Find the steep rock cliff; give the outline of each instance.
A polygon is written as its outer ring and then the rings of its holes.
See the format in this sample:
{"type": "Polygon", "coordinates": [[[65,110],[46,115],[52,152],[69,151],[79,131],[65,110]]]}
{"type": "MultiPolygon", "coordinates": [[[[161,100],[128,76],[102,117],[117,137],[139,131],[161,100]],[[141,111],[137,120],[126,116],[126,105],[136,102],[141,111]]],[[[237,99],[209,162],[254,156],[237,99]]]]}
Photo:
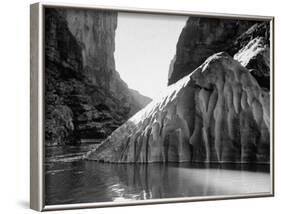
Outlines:
{"type": "MultiPolygon", "coordinates": [[[[240,50],[244,46],[242,41],[246,41],[249,35],[245,33],[243,37],[239,37],[251,27],[259,22],[229,19],[197,17],[191,17],[187,20],[186,24],[181,33],[177,45],[177,49],[175,58],[169,73],[168,85],[171,85],[190,73],[204,62],[211,55],[218,52],[224,51],[232,56],[240,50]]],[[[250,35],[255,35],[252,31],[250,35]]],[[[257,36],[259,33],[255,32],[257,36]]]]}
{"type": "Polygon", "coordinates": [[[145,106],[151,99],[131,91],[115,69],[114,54],[114,47],[115,31],[117,24],[117,13],[112,12],[77,9],[55,9],[47,8],[45,11],[45,27],[46,25],[45,42],[46,108],[46,129],[45,131],[47,144],[60,144],[77,142],[82,138],[98,138],[103,139],[123,123],[131,116],[145,106]]]}
{"type": "Polygon", "coordinates": [[[109,162],[180,162],[184,161],[205,162],[269,162],[269,132],[270,128],[269,93],[263,90],[248,70],[226,53],[219,53],[210,57],[199,67],[190,74],[169,87],[160,99],[155,100],[116,130],[95,150],[87,154],[87,159],[109,162]]]}
{"type": "Polygon", "coordinates": [[[241,64],[250,70],[251,74],[255,77],[258,82],[260,86],[267,90],[271,89],[270,88],[270,49],[269,26],[269,22],[265,22],[263,23],[254,25],[239,37],[234,43],[234,49],[238,50],[236,54],[234,55],[234,59],[238,60],[241,64]]]}

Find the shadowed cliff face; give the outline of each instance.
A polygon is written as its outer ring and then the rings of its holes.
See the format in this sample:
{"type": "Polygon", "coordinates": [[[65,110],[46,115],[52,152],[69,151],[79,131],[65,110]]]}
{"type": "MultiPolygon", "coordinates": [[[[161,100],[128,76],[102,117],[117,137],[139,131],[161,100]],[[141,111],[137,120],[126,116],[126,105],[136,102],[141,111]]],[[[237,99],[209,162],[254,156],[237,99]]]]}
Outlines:
{"type": "Polygon", "coordinates": [[[190,74],[169,87],[162,97],[154,101],[131,118],[123,125],[115,131],[94,151],[87,154],[88,159],[110,162],[175,162],[188,161],[211,162],[269,162],[269,130],[270,126],[269,93],[263,90],[248,70],[226,53],[219,53],[210,57],[199,67],[190,74]]]}
{"type": "Polygon", "coordinates": [[[265,26],[247,33],[244,33],[254,25],[258,25],[262,22],[247,21],[228,19],[206,18],[190,17],[187,22],[180,35],[177,45],[177,51],[175,57],[172,61],[169,71],[169,76],[168,85],[171,85],[190,73],[199,66],[210,56],[218,52],[224,51],[232,56],[236,53],[255,37],[260,36],[264,36],[265,32],[268,31],[267,26],[265,26]]]}
{"type": "Polygon", "coordinates": [[[47,144],[58,144],[73,143],[82,138],[94,138],[103,139],[123,123],[152,100],[138,93],[132,92],[121,78],[115,69],[114,54],[115,45],[114,42],[117,23],[117,13],[91,10],[73,9],[46,9],[45,14],[45,52],[46,98],[46,129],[45,131],[47,144]]]}
{"type": "Polygon", "coordinates": [[[239,37],[234,43],[235,50],[239,50],[236,53],[233,58],[240,62],[244,67],[248,68],[259,84],[262,87],[266,90],[270,90],[270,51],[269,28],[270,30],[269,22],[265,22],[260,24],[255,24],[239,37]]]}

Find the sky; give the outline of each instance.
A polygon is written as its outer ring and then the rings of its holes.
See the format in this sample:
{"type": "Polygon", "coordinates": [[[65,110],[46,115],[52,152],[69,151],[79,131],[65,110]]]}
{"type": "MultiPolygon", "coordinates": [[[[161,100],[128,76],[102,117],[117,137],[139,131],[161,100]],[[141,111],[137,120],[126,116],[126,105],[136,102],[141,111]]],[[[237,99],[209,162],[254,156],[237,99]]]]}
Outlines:
{"type": "Polygon", "coordinates": [[[122,79],[128,84],[129,88],[137,90],[142,94],[155,99],[167,86],[169,65],[176,52],[176,45],[180,34],[188,17],[186,16],[164,15],[133,13],[118,13],[118,21],[115,39],[115,57],[116,69],[119,73],[122,79]]]}

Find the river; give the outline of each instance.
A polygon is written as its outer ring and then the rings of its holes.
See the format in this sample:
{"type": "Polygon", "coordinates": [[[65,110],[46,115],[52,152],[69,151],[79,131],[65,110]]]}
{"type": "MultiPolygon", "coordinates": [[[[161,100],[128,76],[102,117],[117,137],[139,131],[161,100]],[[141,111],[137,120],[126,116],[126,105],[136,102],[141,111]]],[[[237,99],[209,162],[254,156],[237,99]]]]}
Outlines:
{"type": "Polygon", "coordinates": [[[156,199],[164,198],[225,195],[231,195],[255,193],[270,193],[271,181],[269,170],[269,165],[229,164],[204,164],[176,163],[162,164],[158,163],[148,164],[110,164],[84,160],[80,157],[87,151],[96,145],[76,146],[65,146],[60,148],[52,147],[47,149],[45,168],[45,197],[47,205],[69,204],[74,203],[105,202],[133,200],[156,199]]]}

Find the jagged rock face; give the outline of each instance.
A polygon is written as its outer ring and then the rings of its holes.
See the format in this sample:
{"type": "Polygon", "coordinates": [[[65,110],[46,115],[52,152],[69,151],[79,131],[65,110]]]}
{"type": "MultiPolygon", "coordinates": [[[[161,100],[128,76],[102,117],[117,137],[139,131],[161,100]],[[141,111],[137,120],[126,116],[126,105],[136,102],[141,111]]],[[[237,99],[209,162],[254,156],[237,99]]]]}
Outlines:
{"type": "Polygon", "coordinates": [[[258,82],[260,86],[267,90],[271,89],[270,88],[270,52],[269,29],[269,23],[264,23],[260,24],[256,24],[247,31],[240,36],[235,43],[237,47],[241,47],[241,49],[234,55],[234,59],[238,60],[242,65],[250,70],[251,74],[255,77],[258,82]]]}
{"type": "Polygon", "coordinates": [[[256,23],[240,35],[238,36],[240,37],[236,38],[231,46],[232,53],[236,53],[241,49],[247,45],[250,41],[256,38],[261,37],[264,39],[265,44],[269,45],[270,43],[270,23],[267,21],[263,21],[265,22],[257,23],[256,23]]]}
{"type": "Polygon", "coordinates": [[[45,11],[45,47],[46,105],[45,109],[46,127],[45,131],[46,137],[46,144],[61,144],[77,142],[79,138],[98,138],[103,139],[148,103],[150,99],[142,95],[136,96],[121,78],[115,69],[114,54],[114,40],[117,21],[117,14],[114,12],[103,12],[91,10],[73,9],[55,9],[47,8],[45,11]]]}
{"type": "Polygon", "coordinates": [[[234,55],[234,59],[238,60],[243,66],[249,69],[251,73],[256,79],[261,87],[266,88],[268,91],[270,88],[270,51],[269,47],[265,42],[263,37],[257,37],[252,40],[243,48],[236,54],[234,55]]]}
{"type": "Polygon", "coordinates": [[[112,73],[115,72],[114,51],[115,47],[115,30],[117,26],[117,13],[113,12],[100,11],[84,10],[74,8],[76,9],[59,10],[60,14],[63,16],[67,23],[69,29],[72,35],[74,36],[82,50],[82,55],[83,71],[87,77],[91,80],[92,84],[101,87],[101,86],[109,89],[110,85],[109,84],[112,73]]]}
{"type": "Polygon", "coordinates": [[[70,84],[68,81],[57,81],[63,79],[71,79],[77,83],[77,80],[79,76],[78,71],[82,69],[82,60],[81,49],[74,38],[68,30],[66,21],[61,18],[55,11],[46,9],[45,19],[46,19],[45,25],[47,33],[45,35],[46,39],[45,48],[45,65],[46,63],[45,72],[46,79],[45,94],[45,118],[46,122],[45,131],[46,144],[62,144],[65,142],[73,143],[74,139],[73,130],[74,132],[74,125],[73,121],[74,117],[72,109],[67,104],[63,98],[68,96],[66,95],[70,84]]]}
{"type": "Polygon", "coordinates": [[[189,75],[169,87],[162,97],[154,101],[131,118],[124,124],[116,130],[94,151],[87,153],[87,159],[109,162],[180,162],[184,161],[213,162],[269,162],[269,145],[270,140],[269,133],[270,128],[269,93],[263,90],[248,70],[226,53],[219,53],[210,57],[199,67],[189,75]]]}
{"type": "Polygon", "coordinates": [[[219,52],[224,51],[228,53],[232,56],[242,47],[236,48],[239,43],[237,43],[235,47],[234,42],[239,36],[256,23],[257,22],[251,21],[245,21],[216,18],[208,18],[190,17],[187,22],[180,35],[179,40],[177,44],[177,50],[175,58],[176,58],[172,66],[173,66],[172,70],[169,75],[168,85],[171,85],[190,73],[204,62],[207,58],[215,53],[219,52]]]}

